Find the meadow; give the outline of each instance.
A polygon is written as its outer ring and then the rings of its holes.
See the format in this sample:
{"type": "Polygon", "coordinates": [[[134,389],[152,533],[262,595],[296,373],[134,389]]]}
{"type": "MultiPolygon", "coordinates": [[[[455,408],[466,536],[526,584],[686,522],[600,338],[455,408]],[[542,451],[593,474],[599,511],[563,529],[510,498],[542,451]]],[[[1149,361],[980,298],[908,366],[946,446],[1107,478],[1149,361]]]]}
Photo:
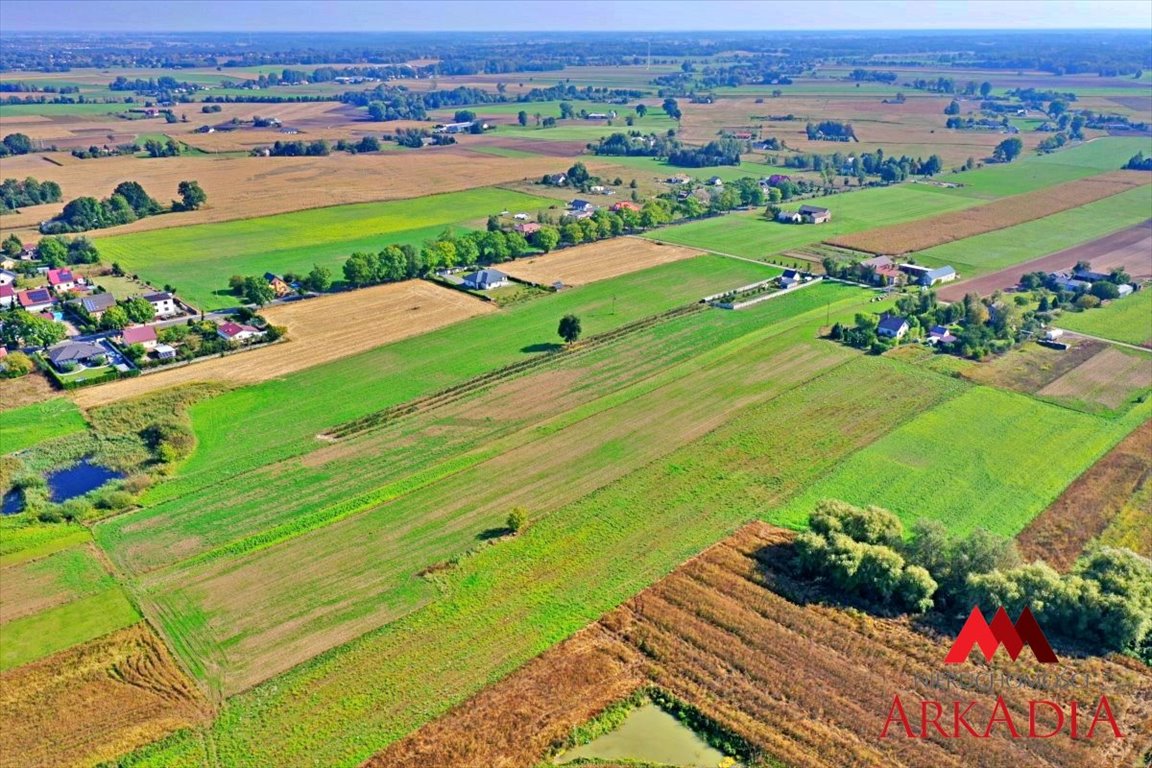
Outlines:
{"type": "Polygon", "coordinates": [[[840,499],[856,504],[871,504],[891,509],[908,525],[922,517],[943,520],[953,532],[963,534],[980,527],[1004,536],[1014,536],[1059,495],[1071,479],[1082,473],[1152,412],[1152,402],[1134,407],[1124,418],[1110,420],[1065,409],[1016,393],[978,387],[955,399],[926,411],[844,462],[836,471],[813,485],[780,512],[767,515],[767,521],[792,527],[802,526],[814,504],[823,499],[840,499]]]}
{"type": "Polygon", "coordinates": [[[43,441],[86,430],[86,423],[82,414],[72,401],[64,397],[57,397],[29,405],[0,411],[0,451],[5,454],[16,452],[43,441]]]}
{"type": "Polygon", "coordinates": [[[176,285],[181,296],[201,309],[209,310],[236,305],[236,299],[227,289],[228,278],[233,274],[258,275],[268,271],[306,273],[315,263],[330,268],[338,278],[344,261],[354,251],[379,251],[387,244],[410,244],[418,247],[426,240],[436,238],[446,227],[463,226],[505,209],[536,210],[556,203],[551,200],[493,188],[484,188],[399,201],[338,206],[229,222],[182,227],[175,229],[96,238],[103,260],[119,262],[125,269],[155,283],[176,285]]]}
{"type": "MultiPolygon", "coordinates": [[[[1152,209],[1152,186],[1147,184],[1111,197],[1038,219],[915,252],[911,256],[917,263],[929,266],[952,265],[964,280],[1030,261],[1078,244],[1086,243],[1111,233],[1144,222],[1152,209]]],[[[1061,267],[1066,270],[1074,265],[1074,261],[1061,267]]]]}
{"type": "Polygon", "coordinates": [[[1152,347],[1152,291],[1145,289],[1123,299],[1113,301],[1101,307],[1076,313],[1066,311],[1060,315],[1055,324],[1061,328],[1141,346],[1152,347]]]}
{"type": "MultiPolygon", "coordinates": [[[[888,409],[911,414],[955,395],[961,384],[881,359],[843,356],[835,346],[811,339],[810,329],[822,320],[820,309],[806,314],[801,325],[753,348],[768,364],[761,367],[767,399],[744,409],[712,432],[602,488],[533,521],[524,533],[478,551],[434,575],[439,593],[423,607],[373,633],[317,657],[266,684],[227,700],[213,729],[203,737],[225,760],[236,765],[353,765],[574,632],[748,520],[777,505],[895,426],[888,409]],[[806,380],[773,381],[771,359],[789,349],[794,356],[806,345],[813,349],[806,380]]],[[[201,738],[193,735],[142,754],[137,765],[195,766],[201,738]]]]}

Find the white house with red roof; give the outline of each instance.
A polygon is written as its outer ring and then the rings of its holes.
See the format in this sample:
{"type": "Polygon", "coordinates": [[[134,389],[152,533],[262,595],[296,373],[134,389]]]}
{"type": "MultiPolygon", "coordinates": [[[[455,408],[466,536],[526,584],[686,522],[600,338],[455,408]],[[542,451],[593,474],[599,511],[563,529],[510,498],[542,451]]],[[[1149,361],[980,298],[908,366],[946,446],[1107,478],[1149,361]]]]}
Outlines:
{"type": "Polygon", "coordinates": [[[246,342],[264,336],[264,331],[253,326],[240,324],[233,322],[227,322],[218,326],[217,332],[220,337],[228,341],[246,342]]]}
{"type": "Polygon", "coordinates": [[[60,268],[49,270],[47,275],[49,283],[54,291],[59,294],[73,290],[76,286],[76,280],[72,272],[69,269],[60,268]]]}
{"type": "Polygon", "coordinates": [[[123,329],[121,336],[123,342],[126,346],[130,346],[134,344],[140,344],[146,349],[152,349],[158,344],[157,334],[155,328],[151,326],[134,326],[123,329]]]}
{"type": "Polygon", "coordinates": [[[28,312],[36,313],[50,310],[53,306],[55,300],[52,294],[48,289],[41,288],[27,290],[20,292],[17,296],[20,306],[28,312]]]}
{"type": "Polygon", "coordinates": [[[16,301],[17,294],[12,285],[0,285],[0,308],[4,308],[6,309],[12,306],[16,301]]]}
{"type": "Polygon", "coordinates": [[[20,275],[8,269],[0,269],[0,286],[5,285],[12,285],[20,275]]]}

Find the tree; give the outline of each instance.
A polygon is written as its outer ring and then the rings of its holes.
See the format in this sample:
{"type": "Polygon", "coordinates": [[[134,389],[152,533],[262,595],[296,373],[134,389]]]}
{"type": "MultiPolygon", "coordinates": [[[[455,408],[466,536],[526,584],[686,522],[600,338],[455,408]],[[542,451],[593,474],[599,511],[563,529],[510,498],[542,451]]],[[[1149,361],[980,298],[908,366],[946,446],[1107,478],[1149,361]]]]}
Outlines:
{"type": "Polygon", "coordinates": [[[573,166],[569,168],[566,174],[570,183],[576,186],[583,184],[590,179],[590,175],[585,165],[581,162],[577,162],[573,166]]]}
{"type": "Polygon", "coordinates": [[[952,116],[960,114],[961,110],[960,104],[957,100],[953,99],[948,106],[944,109],[944,114],[952,116]]]}
{"type": "Polygon", "coordinates": [[[228,281],[231,292],[237,296],[242,296],[245,282],[245,276],[237,274],[231,276],[228,281]]]}
{"type": "Polygon", "coordinates": [[[526,127],[528,123],[529,116],[527,112],[522,110],[518,112],[517,117],[518,122],[521,127],[526,127]]]}
{"type": "Polygon", "coordinates": [[[986,98],[991,94],[992,86],[990,82],[985,81],[979,86],[979,90],[981,97],[986,98]]]}
{"type": "Polygon", "coordinates": [[[1021,139],[1013,137],[1000,142],[995,148],[993,154],[993,159],[1000,162],[1011,162],[1019,156],[1023,149],[1023,143],[1021,139]]]}
{"type": "Polygon", "coordinates": [[[532,235],[532,243],[546,253],[554,249],[560,243],[560,235],[555,227],[548,226],[544,226],[532,235]]]}
{"type": "Polygon", "coordinates": [[[199,208],[207,202],[207,196],[196,180],[189,181],[181,181],[178,186],[178,193],[181,198],[181,202],[182,210],[195,210],[199,208]]]}
{"type": "Polygon", "coordinates": [[[314,265],[312,269],[308,274],[303,281],[303,285],[307,290],[319,293],[326,291],[331,287],[331,272],[328,268],[318,265],[314,265]]]}
{"type": "Polygon", "coordinates": [[[354,287],[359,287],[376,282],[376,260],[373,254],[362,252],[354,252],[346,261],[342,268],[346,281],[354,287]]]}
{"type": "Polygon", "coordinates": [[[569,119],[574,116],[574,112],[572,104],[566,101],[562,101],[559,105],[561,119],[569,119]]]}
{"type": "Polygon", "coordinates": [[[16,256],[23,250],[23,244],[21,240],[14,232],[4,239],[3,243],[0,249],[6,256],[16,256]]]}
{"type": "Polygon", "coordinates": [[[263,277],[259,276],[250,276],[245,279],[243,297],[247,302],[258,306],[262,306],[272,301],[275,297],[275,291],[263,277]]]}
{"type": "Polygon", "coordinates": [[[942,170],[942,160],[939,155],[933,154],[921,165],[920,171],[922,175],[932,176],[938,173],[942,170]]]}
{"type": "Polygon", "coordinates": [[[662,108],[669,118],[679,121],[682,116],[682,113],[679,107],[676,99],[670,97],[663,100],[662,108]]]}
{"type": "Polygon", "coordinates": [[[635,107],[635,111],[638,117],[642,119],[647,115],[648,109],[646,105],[642,103],[640,103],[635,107]]]}
{"type": "Polygon", "coordinates": [[[454,122],[459,123],[463,123],[467,122],[470,123],[476,121],[477,117],[476,113],[470,110],[457,110],[454,114],[454,122]]]}
{"type": "Polygon", "coordinates": [[[575,342],[580,337],[582,329],[580,320],[576,315],[568,314],[561,319],[558,328],[558,334],[565,342],[570,344],[575,342]]]}
{"type": "Polygon", "coordinates": [[[1118,286],[1115,283],[1105,280],[1094,282],[1090,290],[1091,295],[1102,300],[1114,299],[1118,298],[1120,294],[1118,286]]]}
{"type": "Polygon", "coordinates": [[[506,527],[511,533],[516,534],[522,531],[527,521],[527,516],[526,512],[523,508],[517,507],[511,510],[506,520],[506,527]]]}
{"type": "Polygon", "coordinates": [[[142,297],[136,297],[121,303],[128,320],[134,323],[141,324],[149,322],[155,318],[155,310],[152,304],[142,297]]]}
{"type": "Polygon", "coordinates": [[[123,306],[119,305],[108,308],[102,315],[100,321],[101,328],[108,330],[117,330],[125,328],[130,323],[127,312],[123,306]]]}
{"type": "Polygon", "coordinates": [[[3,322],[0,326],[0,342],[9,347],[17,347],[23,345],[38,347],[45,347],[64,339],[65,329],[63,325],[52,320],[19,309],[4,313],[3,322]]]}
{"type": "Polygon", "coordinates": [[[4,137],[2,142],[8,153],[15,155],[21,155],[30,153],[33,149],[33,145],[31,140],[27,135],[19,133],[13,133],[4,137]]]}
{"type": "Polygon", "coordinates": [[[25,375],[31,372],[34,367],[32,360],[27,355],[20,351],[12,351],[0,362],[0,368],[6,378],[17,378],[25,375]]]}

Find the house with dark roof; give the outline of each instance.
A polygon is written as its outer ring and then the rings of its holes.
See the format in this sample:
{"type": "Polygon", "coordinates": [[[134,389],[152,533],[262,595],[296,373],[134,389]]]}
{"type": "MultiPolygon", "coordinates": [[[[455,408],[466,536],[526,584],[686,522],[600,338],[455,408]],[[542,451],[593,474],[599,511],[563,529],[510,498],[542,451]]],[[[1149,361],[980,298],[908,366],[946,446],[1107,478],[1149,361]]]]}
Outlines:
{"type": "Polygon", "coordinates": [[[99,358],[106,358],[107,352],[101,345],[86,342],[65,342],[47,349],[46,355],[51,363],[60,371],[65,372],[70,364],[82,364],[87,365],[100,362],[99,358]]]}
{"type": "Polygon", "coordinates": [[[23,291],[18,294],[18,300],[21,307],[29,312],[36,313],[51,309],[54,303],[54,298],[52,294],[48,289],[42,288],[37,288],[23,291]]]}
{"type": "Polygon", "coordinates": [[[14,283],[19,276],[17,273],[7,269],[0,269],[0,285],[10,285],[14,283]]]}
{"type": "Polygon", "coordinates": [[[509,281],[507,275],[495,269],[483,269],[465,276],[462,282],[465,287],[474,290],[488,290],[506,285],[509,281]]]}
{"type": "Polygon", "coordinates": [[[573,199],[569,205],[570,209],[576,212],[593,212],[596,210],[596,206],[591,202],[581,199],[573,199]]]}
{"type": "Polygon", "coordinates": [[[877,335],[882,337],[898,339],[902,338],[908,331],[910,326],[905,318],[895,315],[886,314],[881,317],[877,327],[877,335]]]}
{"type": "Polygon", "coordinates": [[[177,309],[173,295],[168,292],[157,292],[144,295],[143,298],[148,301],[154,306],[155,317],[164,317],[178,314],[179,310],[177,309]]]}
{"type": "Polygon", "coordinates": [[[799,212],[802,218],[807,223],[818,224],[827,222],[831,220],[831,213],[829,209],[810,205],[800,205],[799,212]]]}
{"type": "Polygon", "coordinates": [[[280,277],[272,273],[268,272],[264,274],[264,278],[273,290],[276,297],[281,298],[293,294],[294,290],[287,282],[280,277]]]}
{"type": "Polygon", "coordinates": [[[945,325],[935,325],[930,330],[928,334],[928,341],[931,343],[943,343],[948,344],[956,341],[956,338],[945,325]]]}
{"type": "Polygon", "coordinates": [[[80,304],[92,317],[99,317],[106,311],[116,304],[116,300],[112,293],[93,294],[85,297],[80,300],[80,304]]]}
{"type": "Polygon", "coordinates": [[[1072,278],[1074,279],[1091,283],[1106,281],[1110,279],[1110,274],[1098,272],[1088,269],[1074,269],[1072,273],[1072,278]]]}
{"type": "Polygon", "coordinates": [[[799,272],[793,269],[786,269],[780,276],[779,281],[781,288],[788,289],[794,287],[802,282],[802,278],[799,272]]]}

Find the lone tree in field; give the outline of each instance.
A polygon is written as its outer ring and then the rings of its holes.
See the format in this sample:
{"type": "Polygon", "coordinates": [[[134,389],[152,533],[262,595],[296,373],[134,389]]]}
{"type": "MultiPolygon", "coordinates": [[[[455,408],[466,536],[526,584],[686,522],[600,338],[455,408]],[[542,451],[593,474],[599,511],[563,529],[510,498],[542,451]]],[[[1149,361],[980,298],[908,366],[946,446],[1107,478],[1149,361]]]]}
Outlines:
{"type": "Polygon", "coordinates": [[[578,340],[581,334],[581,321],[577,316],[569,314],[564,316],[559,323],[558,333],[565,342],[570,344],[578,340]]]}
{"type": "Polygon", "coordinates": [[[506,520],[506,527],[511,533],[516,534],[520,532],[525,527],[527,520],[527,515],[524,509],[517,507],[511,510],[506,520]]]}
{"type": "Polygon", "coordinates": [[[1009,138],[999,143],[994,150],[993,155],[993,159],[999,162],[1011,162],[1020,155],[1023,149],[1023,142],[1018,138],[1009,138]]]}
{"type": "Polygon", "coordinates": [[[178,186],[178,193],[181,197],[180,210],[195,210],[199,208],[207,202],[207,196],[196,180],[190,181],[181,181],[178,186]]]}

